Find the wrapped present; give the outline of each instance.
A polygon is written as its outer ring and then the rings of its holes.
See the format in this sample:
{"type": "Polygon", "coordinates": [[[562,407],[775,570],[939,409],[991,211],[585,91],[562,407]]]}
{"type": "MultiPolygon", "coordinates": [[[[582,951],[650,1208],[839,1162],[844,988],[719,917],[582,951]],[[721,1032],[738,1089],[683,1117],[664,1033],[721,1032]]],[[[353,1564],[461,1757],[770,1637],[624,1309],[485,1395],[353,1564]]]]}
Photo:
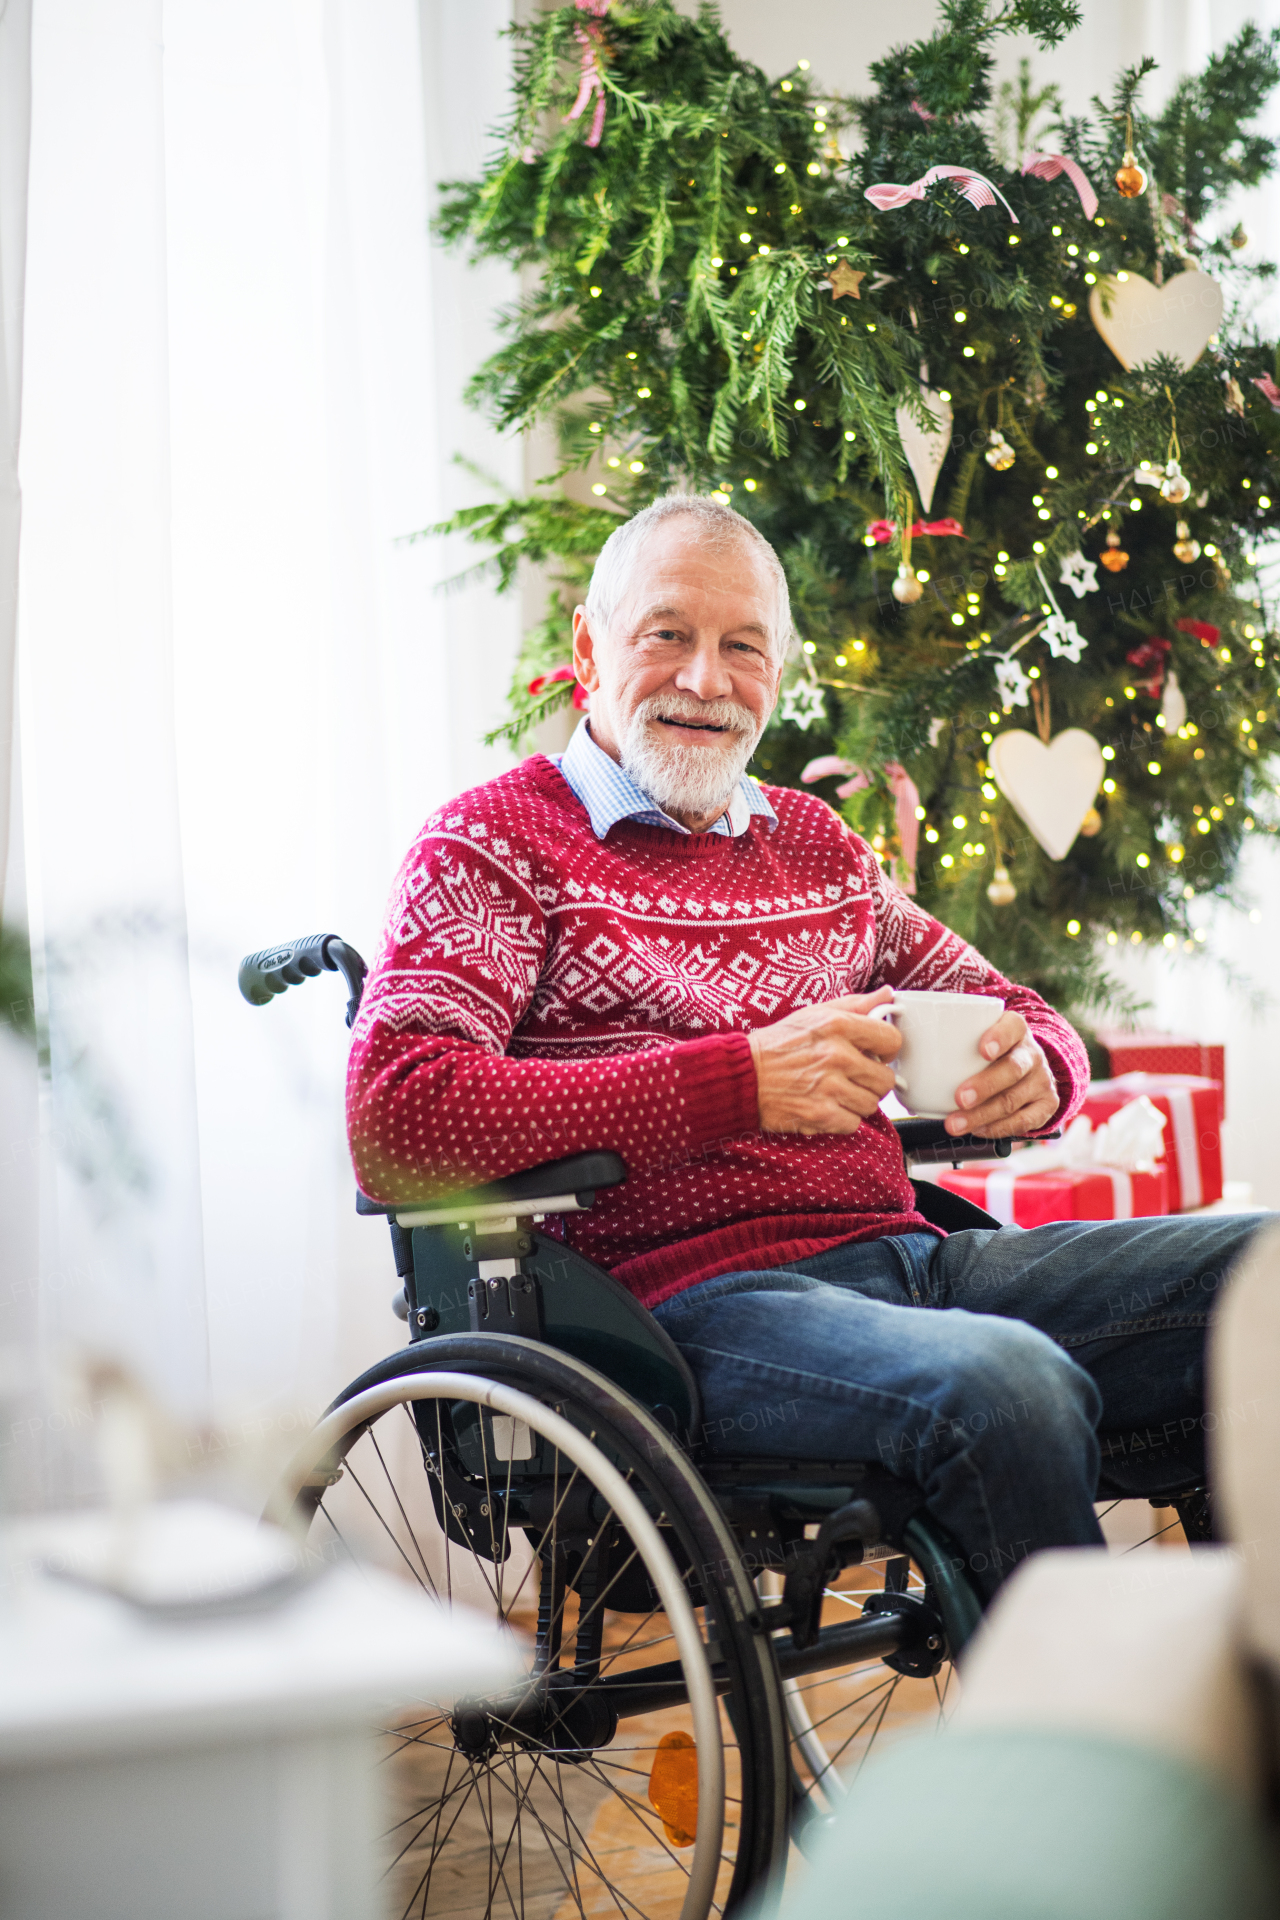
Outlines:
{"type": "Polygon", "coordinates": [[[939,1184],[982,1207],[1002,1224],[1032,1227],[1064,1220],[1125,1219],[1163,1214],[1169,1211],[1168,1167],[1160,1161],[1167,1117],[1142,1096],[1125,1102],[1095,1129],[1092,1117],[1080,1115],[1062,1140],[1018,1150],[994,1167],[987,1164],[944,1170],[935,1176],[939,1184]]]}
{"type": "Polygon", "coordinates": [[[1223,1191],[1222,1120],[1222,1089],[1218,1079],[1201,1076],[1131,1072],[1114,1079],[1092,1082],[1082,1112],[1096,1123],[1104,1123],[1139,1096],[1148,1099],[1166,1118],[1163,1156],[1169,1172],[1169,1211],[1181,1212],[1220,1200],[1223,1191]]]}
{"type": "Polygon", "coordinates": [[[1064,1220],[1099,1220],[1135,1218],[1168,1213],[1168,1174],[1165,1165],[1144,1170],[1059,1168],[1020,1173],[1018,1162],[1025,1156],[1013,1155],[992,1170],[988,1164],[944,1170],[933,1176],[942,1185],[983,1208],[1002,1224],[1032,1227],[1064,1220]]]}
{"type": "Polygon", "coordinates": [[[1224,1049],[1222,1044],[1205,1044],[1187,1037],[1158,1031],[1134,1032],[1105,1028],[1098,1031],[1098,1040],[1107,1053],[1110,1075],[1114,1078],[1134,1072],[1198,1076],[1218,1081],[1223,1086],[1225,1103],[1224,1049]]]}

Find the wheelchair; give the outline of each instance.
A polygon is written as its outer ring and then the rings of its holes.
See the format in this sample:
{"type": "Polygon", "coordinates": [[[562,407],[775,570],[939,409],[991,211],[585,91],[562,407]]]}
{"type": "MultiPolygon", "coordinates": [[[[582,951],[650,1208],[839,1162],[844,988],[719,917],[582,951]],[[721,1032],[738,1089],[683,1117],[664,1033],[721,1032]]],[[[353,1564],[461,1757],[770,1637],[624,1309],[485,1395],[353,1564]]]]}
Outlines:
{"type": "MultiPolygon", "coordinates": [[[[673,1341],[621,1283],[545,1230],[546,1217],[577,1213],[627,1176],[618,1154],[598,1150],[518,1172],[454,1199],[385,1206],[357,1194],[358,1213],[388,1221],[407,1342],[339,1393],[292,1463],[269,1508],[324,1561],[346,1556],[392,1568],[442,1603],[483,1609],[509,1638],[516,1678],[490,1695],[419,1708],[387,1731],[382,1762],[394,1776],[388,1870],[397,1914],[669,1916],[701,1920],[777,1890],[790,1852],[835,1814],[878,1739],[905,1713],[945,1716],[952,1668],[982,1612],[959,1553],[913,1487],[874,1461],[803,1460],[768,1444],[786,1409],[756,1408],[738,1420],[738,1449],[703,1424],[696,1379],[673,1341]]],[[[251,955],[240,965],[240,991],[256,1006],[328,969],[346,978],[350,1027],[363,993],[364,961],[340,937],[323,934],[251,955]]],[[[938,1121],[898,1122],[905,1154],[914,1165],[1008,1156],[1011,1143],[948,1137],[938,1121]]],[[[999,1225],[991,1216],[926,1178],[913,1182],[921,1214],[945,1230],[999,1225]]],[[[1167,1500],[1191,1539],[1208,1538],[1207,1497],[1200,1486],[1176,1489],[1167,1500]]]]}

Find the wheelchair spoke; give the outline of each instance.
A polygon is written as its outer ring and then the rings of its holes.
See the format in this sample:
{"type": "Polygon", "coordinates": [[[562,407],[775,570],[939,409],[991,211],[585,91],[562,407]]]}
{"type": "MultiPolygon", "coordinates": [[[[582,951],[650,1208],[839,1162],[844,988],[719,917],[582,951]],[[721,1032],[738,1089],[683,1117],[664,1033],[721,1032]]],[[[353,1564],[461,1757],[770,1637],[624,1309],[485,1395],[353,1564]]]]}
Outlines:
{"type": "MultiPolygon", "coordinates": [[[[410,1558],[401,1545],[392,1528],[355,1470],[348,1461],[346,1469],[348,1475],[366,1502],[371,1512],[416,1584],[421,1587],[424,1583],[417,1573],[410,1558]]],[[[433,1596],[439,1593],[432,1583],[433,1596]]]]}
{"type": "Polygon", "coordinates": [[[376,1454],[393,1499],[400,1514],[421,1566],[432,1595],[438,1597],[438,1589],[426,1561],[425,1555],[399,1495],[375,1432],[371,1430],[368,1436],[376,1454]]]}
{"type": "Polygon", "coordinates": [[[635,1903],[624,1896],[605,1872],[587,1838],[570,1812],[567,1802],[562,1795],[558,1798],[564,1815],[567,1832],[571,1827],[582,1852],[582,1856],[614,1898],[620,1913],[625,1914],[629,1911],[642,1916],[643,1910],[635,1903]]]}
{"type": "Polygon", "coordinates": [[[1121,1554],[1131,1553],[1141,1547],[1145,1547],[1181,1525],[1180,1519],[1176,1515],[1174,1520],[1144,1538],[1144,1539],[1122,1549],[1121,1554]]]}
{"type": "Polygon", "coordinates": [[[900,1676],[890,1673],[870,1688],[848,1700],[843,1700],[830,1711],[810,1723],[812,1730],[816,1731],[840,1716],[847,1713],[869,1699],[881,1693],[888,1687],[895,1686],[900,1676]]]}
{"type": "Polygon", "coordinates": [[[654,1814],[646,1807],[607,1778],[593,1760],[588,1765],[588,1770],[597,1777],[635,1818],[637,1822],[658,1844],[672,1862],[684,1872],[688,1871],[666,1838],[665,1832],[654,1826],[654,1814]]]}
{"type": "MultiPolygon", "coordinates": [[[[854,1774],[855,1782],[865,1764],[876,1734],[880,1728],[901,1682],[901,1675],[894,1674],[893,1684],[889,1686],[877,1717],[875,1726],[854,1774]]],[[[832,1765],[837,1762],[871,1717],[869,1712],[833,1756],[832,1765]]]]}
{"type": "Polygon", "coordinates": [[[322,1514],[326,1522],[354,1566],[361,1567],[360,1558],[354,1552],[321,1500],[318,1504],[317,1509],[318,1514],[322,1514]]]}

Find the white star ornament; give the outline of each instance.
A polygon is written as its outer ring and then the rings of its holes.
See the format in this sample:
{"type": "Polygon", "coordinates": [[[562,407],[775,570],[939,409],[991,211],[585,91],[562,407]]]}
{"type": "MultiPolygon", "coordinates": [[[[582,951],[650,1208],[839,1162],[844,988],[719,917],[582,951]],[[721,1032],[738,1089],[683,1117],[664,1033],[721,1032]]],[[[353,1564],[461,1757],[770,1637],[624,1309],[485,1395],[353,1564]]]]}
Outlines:
{"type": "Polygon", "coordinates": [[[1059,612],[1053,612],[1046,621],[1042,630],[1042,636],[1046,642],[1053,657],[1062,657],[1074,664],[1078,662],[1084,649],[1088,643],[1075,624],[1059,612]]]}
{"type": "Polygon", "coordinates": [[[816,682],[801,679],[792,682],[783,692],[781,700],[781,718],[794,724],[806,732],[812,723],[826,720],[825,697],[820,686],[816,682]]]}
{"type": "Polygon", "coordinates": [[[1096,590],[1098,584],[1096,564],[1086,559],[1082,551],[1077,550],[1063,561],[1059,576],[1059,584],[1071,587],[1077,598],[1081,598],[1088,592],[1096,590]]]}
{"type": "Polygon", "coordinates": [[[1009,706],[1028,704],[1030,681],[1015,659],[1002,659],[995,664],[995,676],[1002,704],[1009,706]]]}

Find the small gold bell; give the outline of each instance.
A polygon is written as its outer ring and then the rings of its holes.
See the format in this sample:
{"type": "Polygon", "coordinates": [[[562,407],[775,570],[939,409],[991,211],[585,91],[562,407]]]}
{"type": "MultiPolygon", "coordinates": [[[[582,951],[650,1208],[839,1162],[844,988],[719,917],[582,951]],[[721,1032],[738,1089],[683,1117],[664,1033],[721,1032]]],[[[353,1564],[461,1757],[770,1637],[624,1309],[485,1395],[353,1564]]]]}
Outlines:
{"type": "Polygon", "coordinates": [[[989,899],[994,906],[1005,906],[1012,903],[1017,896],[1017,888],[1011,880],[1007,869],[1002,864],[994,868],[993,877],[986,890],[989,899]]]}
{"type": "Polygon", "coordinates": [[[1201,550],[1199,542],[1191,538],[1188,522],[1180,519],[1177,523],[1177,538],[1172,548],[1174,556],[1184,564],[1190,564],[1199,557],[1201,550]]]}
{"type": "Polygon", "coordinates": [[[992,430],[989,436],[990,444],[984,455],[986,462],[996,471],[1007,471],[1015,462],[1016,456],[1015,451],[999,430],[992,430]]]}
{"type": "Polygon", "coordinates": [[[1102,819],[1097,809],[1091,806],[1084,817],[1079,830],[1081,835],[1085,837],[1094,837],[1100,830],[1102,826],[1102,819]]]}
{"type": "Polygon", "coordinates": [[[892,585],[893,596],[902,604],[914,604],[919,601],[923,593],[923,588],[912,566],[904,562],[899,565],[897,577],[892,585]]]}
{"type": "Polygon", "coordinates": [[[1138,163],[1134,151],[1129,147],[1123,154],[1122,163],[1115,176],[1116,186],[1122,197],[1135,198],[1143,194],[1147,187],[1147,174],[1138,163]]]}

